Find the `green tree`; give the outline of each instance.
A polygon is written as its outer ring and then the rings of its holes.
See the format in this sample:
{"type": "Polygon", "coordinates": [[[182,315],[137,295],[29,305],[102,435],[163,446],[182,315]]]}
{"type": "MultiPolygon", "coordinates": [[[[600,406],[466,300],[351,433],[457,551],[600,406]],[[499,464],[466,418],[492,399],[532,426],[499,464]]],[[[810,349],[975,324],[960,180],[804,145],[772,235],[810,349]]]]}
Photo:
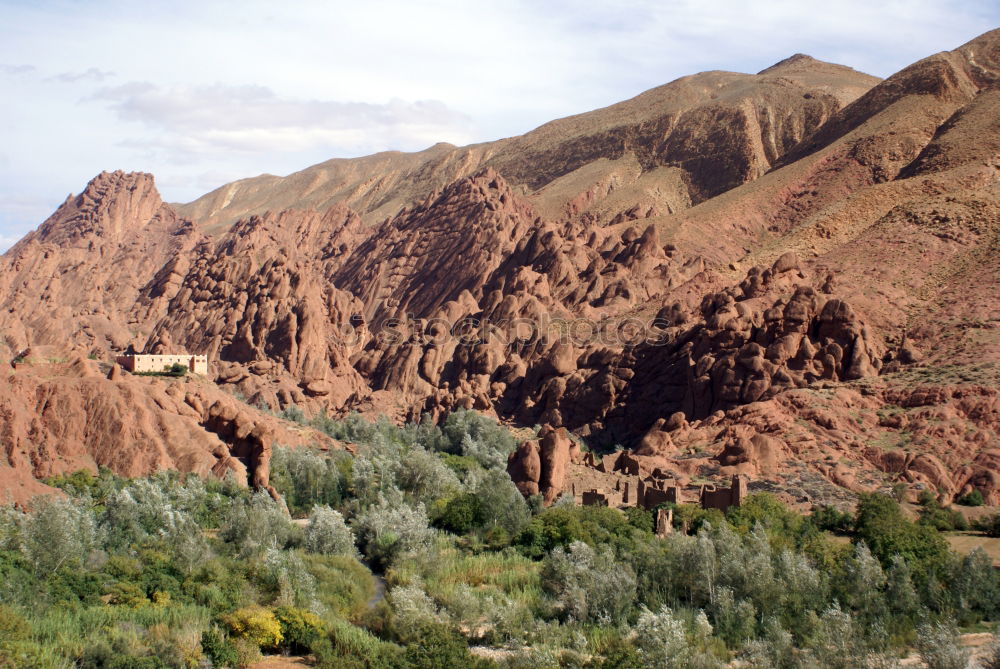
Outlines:
{"type": "Polygon", "coordinates": [[[561,614],[568,620],[596,622],[602,620],[621,622],[635,602],[636,582],[634,573],[630,567],[615,560],[610,550],[602,548],[599,552],[582,542],[577,541],[570,544],[569,549],[555,548],[545,560],[542,567],[541,578],[542,587],[552,598],[561,614]]]}
{"type": "Polygon", "coordinates": [[[864,541],[883,565],[889,565],[896,555],[902,556],[912,568],[916,577],[925,580],[930,571],[943,569],[949,561],[950,553],[947,542],[934,528],[912,522],[904,516],[897,502],[890,497],[877,493],[863,493],[859,497],[855,518],[855,542],[864,541]]]}
{"type": "Polygon", "coordinates": [[[921,658],[928,669],[967,669],[970,652],[961,645],[959,632],[953,623],[946,622],[926,623],[920,626],[917,631],[917,648],[921,658]]]}
{"type": "Polygon", "coordinates": [[[356,555],[357,551],[355,545],[354,535],[345,522],[343,516],[338,512],[325,505],[318,505],[313,507],[309,517],[309,523],[305,532],[305,548],[311,552],[332,555],[356,555]]]}
{"type": "Polygon", "coordinates": [[[974,489],[958,499],[956,503],[967,506],[983,506],[985,502],[983,495],[978,489],[974,489]]]}

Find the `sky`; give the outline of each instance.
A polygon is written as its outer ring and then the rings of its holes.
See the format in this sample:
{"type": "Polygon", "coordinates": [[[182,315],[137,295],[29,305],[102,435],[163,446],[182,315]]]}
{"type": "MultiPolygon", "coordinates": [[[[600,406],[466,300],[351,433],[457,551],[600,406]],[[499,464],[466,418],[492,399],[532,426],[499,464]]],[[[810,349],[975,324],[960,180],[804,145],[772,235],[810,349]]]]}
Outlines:
{"type": "Polygon", "coordinates": [[[952,49],[1000,24],[1000,4],[992,0],[758,0],[619,0],[615,2],[588,0],[353,0],[125,1],[117,0],[0,0],[0,252],[39,224],[71,193],[78,193],[101,170],[151,171],[165,201],[187,202],[227,182],[264,173],[284,175],[334,157],[352,157],[384,150],[415,151],[444,140],[459,145],[521,134],[552,119],[609,105],[685,75],[715,69],[754,73],[796,52],[884,77],[931,53],[952,49]]]}

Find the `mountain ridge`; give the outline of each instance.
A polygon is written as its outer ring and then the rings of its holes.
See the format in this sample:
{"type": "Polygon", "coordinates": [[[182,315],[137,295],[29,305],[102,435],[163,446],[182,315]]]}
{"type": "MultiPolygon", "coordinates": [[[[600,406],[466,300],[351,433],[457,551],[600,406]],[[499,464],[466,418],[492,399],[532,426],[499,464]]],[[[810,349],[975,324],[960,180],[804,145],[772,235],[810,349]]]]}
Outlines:
{"type": "MultiPolygon", "coordinates": [[[[920,61],[883,81],[796,54],[755,75],[713,72],[685,77],[601,110],[554,121],[522,136],[471,147],[436,145],[422,152],[328,161],[291,175],[236,181],[178,209],[162,203],[148,175],[103,174],[0,259],[0,320],[9,356],[49,350],[107,358],[117,350],[207,353],[213,383],[273,411],[295,407],[311,412],[384,414],[402,422],[468,407],[520,424],[570,428],[598,448],[625,445],[640,470],[713,477],[739,472],[762,476],[802,503],[796,472],[803,467],[831,486],[861,491],[902,481],[913,491],[932,485],[952,497],[977,487],[990,502],[999,502],[1000,404],[993,369],[1000,357],[1000,222],[1000,171],[995,83],[1000,75],[1000,31],[991,31],[962,47],[920,61]],[[901,459],[878,444],[899,443],[906,433],[909,456],[901,459]]],[[[20,459],[16,476],[31,476],[20,459]]]]}
{"type": "MultiPolygon", "coordinates": [[[[195,201],[177,206],[182,215],[212,227],[233,222],[236,218],[251,213],[264,213],[257,200],[280,201],[282,208],[309,206],[323,207],[325,201],[308,197],[327,176],[325,172],[336,167],[343,168],[349,178],[352,166],[360,166],[366,169],[403,170],[420,180],[420,188],[424,191],[443,186],[460,176],[468,176],[480,167],[492,165],[516,184],[520,183],[517,152],[524,149],[519,144],[528,144],[534,147],[552,142],[552,135],[579,137],[603,128],[649,124],[663,113],[648,109],[649,101],[665,96],[675,99],[673,115],[682,112],[698,90],[732,84],[722,92],[738,96],[740,86],[759,76],[721,71],[711,71],[681,78],[639,94],[628,100],[604,108],[551,121],[523,135],[462,147],[438,144],[416,153],[384,152],[356,159],[336,159],[323,162],[286,177],[255,177],[223,186],[195,201]],[[272,192],[260,199],[259,189],[285,184],[307,195],[289,198],[272,192]],[[234,208],[233,203],[242,188],[249,188],[252,205],[234,208]],[[386,164],[393,157],[401,164],[397,169],[386,164]],[[235,211],[220,219],[219,212],[228,208],[235,211]]],[[[829,95],[831,90],[836,101],[826,105],[838,107],[875,83],[877,79],[842,66],[814,61],[814,66],[797,72],[806,79],[802,82],[793,79],[764,77],[775,86],[797,85],[804,94],[829,95]],[[827,76],[833,73],[848,78],[833,86],[827,76]],[[816,82],[811,82],[808,74],[816,75],[816,82]]],[[[357,191],[374,186],[361,180],[344,184],[336,196],[349,202],[366,202],[359,212],[366,217],[370,202],[357,191]]],[[[413,203],[418,197],[405,197],[391,200],[392,206],[386,207],[384,202],[374,207],[373,219],[394,215],[400,207],[413,203]]],[[[529,185],[534,191],[565,173],[553,166],[555,176],[544,181],[537,178],[529,185]]],[[[602,141],[622,144],[626,137],[609,137],[602,141]]],[[[388,185],[382,177],[381,187],[388,185]]],[[[558,152],[554,160],[561,160],[558,152]]]]}

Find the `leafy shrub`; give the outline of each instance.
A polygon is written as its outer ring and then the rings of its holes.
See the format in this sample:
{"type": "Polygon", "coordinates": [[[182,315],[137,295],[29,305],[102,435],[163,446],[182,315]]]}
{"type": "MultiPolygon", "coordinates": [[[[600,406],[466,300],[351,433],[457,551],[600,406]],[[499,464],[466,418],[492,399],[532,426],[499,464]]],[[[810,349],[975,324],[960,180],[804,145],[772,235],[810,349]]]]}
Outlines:
{"type": "Polygon", "coordinates": [[[981,547],[977,547],[959,560],[952,573],[948,589],[955,610],[961,624],[973,624],[985,617],[993,620],[1000,611],[1000,585],[990,557],[981,547]]]}
{"type": "Polygon", "coordinates": [[[346,473],[351,467],[350,456],[345,453],[322,454],[306,448],[290,449],[292,448],[275,448],[272,459],[270,481],[275,488],[281,494],[292,513],[306,513],[315,505],[326,505],[333,506],[341,504],[347,489],[346,473]]]}
{"type": "Polygon", "coordinates": [[[833,669],[854,669],[865,665],[869,651],[865,645],[858,628],[848,612],[843,611],[839,605],[835,604],[821,614],[816,622],[816,632],[809,640],[808,645],[817,666],[833,669]]]}
{"type": "Polygon", "coordinates": [[[211,660],[213,667],[236,667],[238,663],[238,654],[235,647],[218,627],[213,626],[202,633],[201,640],[201,646],[206,657],[211,660]]]}
{"type": "Polygon", "coordinates": [[[259,583],[267,592],[272,594],[275,602],[283,605],[304,606],[315,606],[316,586],[315,580],[298,553],[294,551],[285,551],[274,548],[267,548],[259,565],[259,583]]]}
{"type": "Polygon", "coordinates": [[[634,645],[616,635],[606,646],[600,649],[600,655],[594,658],[586,665],[588,669],[645,669],[649,666],[634,645]]]}
{"type": "Polygon", "coordinates": [[[841,534],[845,534],[849,532],[853,529],[853,516],[849,513],[841,511],[835,507],[827,505],[813,507],[812,512],[809,518],[810,522],[819,529],[841,534]]]}
{"type": "Polygon", "coordinates": [[[237,658],[235,666],[242,668],[249,667],[259,662],[263,659],[260,647],[250,640],[242,638],[236,638],[232,644],[237,658]]]}
{"type": "Polygon", "coordinates": [[[441,461],[454,472],[463,481],[473,472],[481,471],[482,467],[477,460],[469,456],[452,454],[452,453],[440,453],[441,461]]]}
{"type": "Polygon", "coordinates": [[[12,642],[26,640],[29,636],[31,631],[27,620],[21,615],[9,606],[0,604],[0,645],[12,642]]]}
{"type": "Polygon", "coordinates": [[[719,527],[726,519],[719,509],[703,509],[697,504],[679,504],[674,506],[674,527],[686,532],[696,534],[705,526],[719,527]]]}
{"type": "Polygon", "coordinates": [[[187,366],[180,363],[174,363],[165,371],[172,376],[180,377],[184,376],[188,373],[189,369],[187,366]]]}
{"type": "Polygon", "coordinates": [[[404,657],[407,666],[413,669],[476,669],[483,666],[488,667],[493,664],[478,660],[471,655],[465,642],[457,633],[440,624],[426,624],[420,630],[415,640],[406,646],[404,657]]]}
{"type": "Polygon", "coordinates": [[[227,521],[220,530],[219,536],[224,541],[233,545],[241,556],[248,556],[258,554],[268,548],[282,548],[288,545],[295,531],[284,510],[265,492],[257,492],[247,500],[233,500],[227,521]]]}
{"type": "Polygon", "coordinates": [[[764,635],[751,641],[744,646],[741,658],[750,669],[791,669],[800,665],[794,656],[793,639],[792,635],[781,626],[780,622],[773,618],[766,620],[764,635]]]}
{"type": "Polygon", "coordinates": [[[840,578],[836,580],[841,599],[855,612],[855,619],[862,624],[874,624],[885,615],[885,602],[882,592],[886,582],[886,575],[879,562],[871,553],[864,541],[860,541],[855,546],[854,554],[843,563],[840,578]]]}
{"type": "Polygon", "coordinates": [[[625,509],[625,514],[629,524],[644,532],[651,533],[654,531],[654,520],[652,512],[639,507],[629,507],[625,509]]]}
{"type": "Polygon", "coordinates": [[[974,524],[975,529],[982,532],[988,536],[993,537],[1000,537],[1000,514],[993,514],[977,520],[974,524]]]}
{"type": "Polygon", "coordinates": [[[143,479],[132,482],[120,490],[109,495],[100,518],[100,526],[104,534],[106,546],[112,550],[136,546],[152,541],[163,541],[169,548],[176,564],[186,574],[210,557],[211,551],[197,522],[183,506],[202,507],[202,502],[195,498],[205,495],[204,487],[196,477],[190,477],[195,484],[190,487],[181,486],[162,479],[143,479]]]}
{"type": "Polygon", "coordinates": [[[957,503],[962,505],[976,507],[985,505],[985,500],[981,492],[977,489],[974,489],[966,494],[958,498],[957,503]]]}
{"type": "Polygon", "coordinates": [[[354,557],[335,555],[306,554],[302,556],[308,570],[315,580],[316,586],[316,597],[320,605],[333,612],[346,617],[352,617],[364,610],[365,605],[374,594],[374,583],[372,575],[368,569],[354,557]]]}
{"type": "Polygon", "coordinates": [[[378,502],[361,513],[355,519],[354,527],[360,545],[364,554],[377,565],[386,566],[404,552],[413,551],[428,546],[435,532],[430,528],[426,512],[422,504],[411,506],[405,503],[393,504],[382,497],[378,502]]]}
{"type": "Polygon", "coordinates": [[[556,547],[566,547],[577,540],[594,546],[601,544],[622,544],[626,549],[631,543],[631,538],[635,528],[629,524],[625,515],[617,509],[593,506],[555,507],[539,512],[516,537],[514,541],[527,556],[537,558],[556,547]]]}
{"type": "Polygon", "coordinates": [[[968,526],[964,516],[956,510],[943,508],[936,497],[928,491],[922,491],[920,499],[919,523],[934,528],[939,531],[965,530],[968,526]]]}
{"type": "Polygon", "coordinates": [[[165,376],[174,377],[183,377],[188,373],[189,369],[187,366],[180,363],[175,363],[168,366],[164,366],[161,371],[131,372],[137,376],[156,376],[161,377],[165,376]]]}
{"type": "Polygon", "coordinates": [[[440,516],[435,522],[437,526],[458,534],[465,534],[476,528],[481,527],[485,520],[485,515],[482,503],[479,497],[470,493],[462,493],[448,500],[443,511],[440,516]]]}
{"type": "Polygon", "coordinates": [[[481,522],[479,526],[487,532],[501,530],[507,536],[513,537],[531,520],[531,514],[524,498],[511,480],[505,470],[491,470],[483,474],[474,487],[474,493],[480,504],[481,522]]]}
{"type": "Polygon", "coordinates": [[[25,518],[25,514],[21,513],[12,506],[0,506],[0,551],[11,551],[18,550],[21,545],[21,538],[22,524],[25,518]]]}
{"type": "Polygon", "coordinates": [[[393,588],[389,595],[389,599],[393,613],[391,621],[391,628],[396,638],[404,642],[419,641],[421,634],[426,628],[442,621],[442,617],[434,603],[419,584],[414,583],[393,588]]]}
{"type": "Polygon", "coordinates": [[[759,524],[773,534],[782,537],[792,537],[798,534],[804,518],[790,509],[773,495],[768,493],[758,493],[747,496],[740,506],[730,507],[726,513],[726,518],[734,528],[743,532],[748,532],[759,524]]]}
{"type": "Polygon", "coordinates": [[[325,505],[319,505],[312,508],[309,518],[309,524],[306,529],[305,536],[305,548],[313,553],[348,555],[356,555],[356,550],[354,536],[340,513],[325,505]]]}
{"type": "Polygon", "coordinates": [[[593,621],[608,620],[615,622],[622,621],[634,602],[636,591],[636,578],[630,567],[616,561],[606,548],[598,552],[583,542],[576,541],[570,544],[569,549],[555,548],[543,563],[541,578],[542,587],[553,599],[559,611],[568,619],[580,621],[593,621]]]}
{"type": "Polygon", "coordinates": [[[302,425],[306,425],[308,421],[303,411],[296,405],[292,404],[283,409],[278,415],[282,419],[302,425]]]}
{"type": "Polygon", "coordinates": [[[883,565],[888,565],[897,554],[902,556],[911,566],[916,577],[924,578],[928,572],[942,567],[949,560],[949,549],[946,541],[931,527],[914,523],[904,516],[897,502],[890,497],[876,493],[865,493],[860,495],[855,517],[856,540],[863,540],[883,565]]]}
{"type": "Polygon", "coordinates": [[[93,494],[97,479],[91,471],[85,469],[81,469],[69,474],[62,474],[46,478],[44,481],[47,485],[61,489],[71,495],[78,496],[87,493],[93,494]]]}
{"type": "Polygon", "coordinates": [[[506,465],[507,456],[516,448],[516,442],[512,434],[493,420],[474,411],[459,409],[449,414],[443,426],[442,431],[447,441],[447,450],[452,453],[472,457],[487,469],[503,469],[506,465]]]}
{"type": "Polygon", "coordinates": [[[455,473],[436,454],[426,451],[419,447],[415,447],[408,450],[396,469],[396,482],[400,490],[404,491],[418,501],[428,505],[438,499],[445,498],[460,489],[460,483],[455,473]]]}
{"type": "Polygon", "coordinates": [[[90,554],[99,545],[97,527],[93,515],[87,507],[68,499],[46,496],[34,498],[32,510],[22,522],[22,550],[40,574],[55,572],[63,566],[74,567],[82,566],[90,554]]]}
{"type": "Polygon", "coordinates": [[[254,605],[239,609],[227,615],[221,617],[221,621],[229,630],[232,635],[249,642],[259,649],[274,649],[279,647],[283,641],[282,628],[281,624],[272,611],[258,605],[254,605]]]}
{"type": "Polygon", "coordinates": [[[316,666],[320,669],[408,669],[402,657],[403,649],[394,644],[382,641],[367,630],[338,619],[331,621],[328,637],[314,644],[312,650],[316,657],[316,666]]]}
{"type": "Polygon", "coordinates": [[[281,634],[283,638],[283,646],[294,653],[306,653],[322,636],[324,631],[322,620],[311,612],[303,609],[286,606],[279,606],[274,611],[274,615],[280,624],[281,634]]]}
{"type": "Polygon", "coordinates": [[[969,659],[969,651],[961,646],[958,631],[952,623],[924,623],[917,629],[917,648],[921,658],[928,669],[966,669],[969,659]]]}
{"type": "MultiPolygon", "coordinates": [[[[724,665],[709,654],[704,653],[690,640],[684,622],[667,607],[663,607],[660,611],[655,613],[645,609],[640,614],[635,626],[636,642],[640,656],[649,667],[662,667],[666,669],[687,669],[691,667],[706,668],[717,667],[721,669],[724,665]]],[[[702,613],[697,620],[695,634],[703,641],[711,634],[711,627],[702,613]]]]}

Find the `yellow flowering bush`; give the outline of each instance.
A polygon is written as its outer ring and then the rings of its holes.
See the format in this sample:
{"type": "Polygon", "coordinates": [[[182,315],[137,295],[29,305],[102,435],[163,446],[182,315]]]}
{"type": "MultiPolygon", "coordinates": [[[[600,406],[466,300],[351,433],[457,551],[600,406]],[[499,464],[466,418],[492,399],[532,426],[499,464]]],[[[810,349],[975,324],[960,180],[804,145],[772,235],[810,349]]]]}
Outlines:
{"type": "Polygon", "coordinates": [[[283,637],[280,623],[271,610],[256,605],[239,609],[230,614],[222,617],[222,621],[234,636],[247,640],[260,648],[276,648],[281,644],[283,637]]]}

